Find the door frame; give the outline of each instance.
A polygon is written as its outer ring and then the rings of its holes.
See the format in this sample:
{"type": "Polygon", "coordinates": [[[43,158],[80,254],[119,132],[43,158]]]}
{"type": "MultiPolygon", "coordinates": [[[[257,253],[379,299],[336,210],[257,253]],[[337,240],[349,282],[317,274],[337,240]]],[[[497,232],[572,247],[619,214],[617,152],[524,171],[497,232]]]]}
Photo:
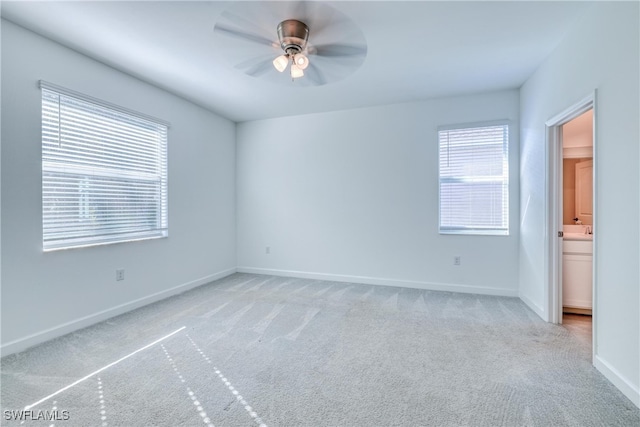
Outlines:
{"type": "MultiPolygon", "coordinates": [[[[545,289],[546,308],[548,313],[548,321],[557,324],[562,324],[562,240],[559,236],[563,223],[562,215],[563,195],[562,185],[563,147],[561,126],[591,109],[593,110],[593,227],[597,232],[597,208],[598,204],[597,181],[598,168],[597,153],[597,89],[587,96],[545,122],[546,130],[547,167],[546,172],[546,196],[547,208],[545,214],[545,261],[545,275],[547,282],[545,289]]],[[[595,355],[596,344],[597,288],[596,262],[597,248],[596,241],[598,233],[594,233],[593,241],[592,320],[592,334],[593,354],[595,355]]]]}

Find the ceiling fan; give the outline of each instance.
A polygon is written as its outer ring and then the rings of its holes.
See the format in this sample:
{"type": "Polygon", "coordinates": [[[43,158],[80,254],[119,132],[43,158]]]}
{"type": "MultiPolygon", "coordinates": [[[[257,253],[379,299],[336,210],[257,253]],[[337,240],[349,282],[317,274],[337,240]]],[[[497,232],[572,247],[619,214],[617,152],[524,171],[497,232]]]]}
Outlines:
{"type": "Polygon", "coordinates": [[[254,77],[258,77],[281,83],[289,83],[293,80],[305,82],[301,85],[322,85],[342,79],[356,70],[364,61],[367,51],[367,46],[363,34],[349,18],[334,8],[320,2],[263,2],[239,2],[234,9],[223,12],[214,29],[214,36],[219,46],[226,50],[235,67],[254,77]]]}
{"type": "Polygon", "coordinates": [[[309,66],[309,59],[304,53],[308,42],[309,30],[307,25],[300,21],[294,19],[290,19],[281,22],[277,28],[277,32],[281,47],[284,53],[273,60],[273,64],[275,69],[280,72],[284,72],[290,60],[291,62],[290,74],[292,79],[299,78],[304,75],[304,70],[309,66]]]}

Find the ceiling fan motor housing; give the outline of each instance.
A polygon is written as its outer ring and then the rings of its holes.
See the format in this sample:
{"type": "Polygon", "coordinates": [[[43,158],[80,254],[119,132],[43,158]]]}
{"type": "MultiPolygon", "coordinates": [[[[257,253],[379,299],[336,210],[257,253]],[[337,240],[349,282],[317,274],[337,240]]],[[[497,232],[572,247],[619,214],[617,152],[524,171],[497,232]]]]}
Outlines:
{"type": "Polygon", "coordinates": [[[309,34],[308,26],[302,22],[297,20],[285,20],[280,23],[277,28],[277,32],[281,47],[286,53],[291,54],[301,53],[306,47],[309,34]]]}

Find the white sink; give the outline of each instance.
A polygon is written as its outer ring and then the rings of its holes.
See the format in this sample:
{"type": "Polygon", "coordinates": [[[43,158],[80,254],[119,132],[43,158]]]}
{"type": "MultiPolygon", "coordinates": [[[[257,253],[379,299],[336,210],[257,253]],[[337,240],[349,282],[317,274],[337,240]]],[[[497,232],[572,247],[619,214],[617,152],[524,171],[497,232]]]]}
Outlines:
{"type": "Polygon", "coordinates": [[[563,235],[563,239],[566,240],[575,240],[592,241],[593,239],[593,234],[576,233],[572,232],[564,232],[563,235]]]}
{"type": "Polygon", "coordinates": [[[564,240],[580,240],[593,241],[593,234],[589,234],[585,233],[587,227],[591,227],[591,230],[593,230],[592,226],[581,225],[567,224],[563,224],[563,234],[564,240]]]}

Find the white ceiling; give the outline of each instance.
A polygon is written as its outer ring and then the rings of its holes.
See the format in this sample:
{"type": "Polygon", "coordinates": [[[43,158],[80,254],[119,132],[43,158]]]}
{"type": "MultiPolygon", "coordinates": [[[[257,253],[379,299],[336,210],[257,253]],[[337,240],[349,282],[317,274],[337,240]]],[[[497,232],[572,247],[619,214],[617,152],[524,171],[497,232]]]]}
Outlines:
{"type": "MultiPolygon", "coordinates": [[[[248,10],[253,7],[264,7],[266,2],[258,2],[146,1],[60,2],[2,1],[3,17],[109,65],[172,92],[234,121],[242,121],[387,104],[520,87],[558,43],[571,26],[589,6],[589,2],[523,1],[499,2],[417,1],[327,2],[357,25],[366,39],[368,50],[364,63],[356,71],[340,81],[321,86],[288,85],[274,84],[268,79],[248,76],[232,64],[212,30],[225,10],[248,10]]],[[[273,40],[277,38],[273,27],[273,40]]]]}

